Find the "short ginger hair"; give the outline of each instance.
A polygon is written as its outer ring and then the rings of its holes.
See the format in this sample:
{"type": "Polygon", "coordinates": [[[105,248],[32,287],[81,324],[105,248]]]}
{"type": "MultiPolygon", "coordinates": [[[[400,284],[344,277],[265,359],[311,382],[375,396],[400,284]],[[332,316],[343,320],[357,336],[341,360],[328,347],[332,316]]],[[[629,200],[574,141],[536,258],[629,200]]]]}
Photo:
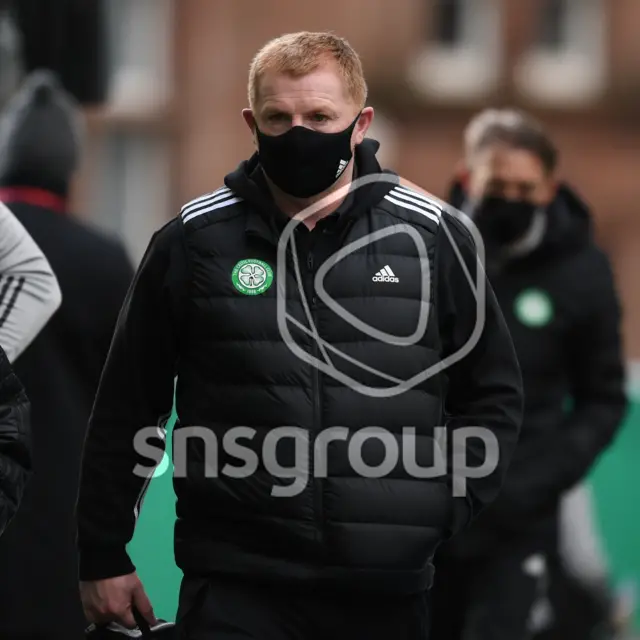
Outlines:
{"type": "Polygon", "coordinates": [[[487,109],[480,113],[471,120],[465,132],[465,151],[468,164],[472,163],[475,156],[486,148],[495,144],[502,144],[513,148],[527,151],[539,158],[548,173],[552,173],[558,165],[558,150],[541,123],[527,114],[514,109],[487,109]]]}
{"type": "Polygon", "coordinates": [[[313,72],[325,61],[332,60],[336,63],[343,79],[348,96],[362,109],[365,105],[368,92],[361,61],[357,53],[345,39],[330,32],[310,32],[304,31],[284,35],[270,41],[256,54],[250,66],[248,86],[248,97],[250,106],[253,111],[259,99],[259,85],[261,79],[267,71],[290,75],[294,77],[301,77],[313,72]]]}

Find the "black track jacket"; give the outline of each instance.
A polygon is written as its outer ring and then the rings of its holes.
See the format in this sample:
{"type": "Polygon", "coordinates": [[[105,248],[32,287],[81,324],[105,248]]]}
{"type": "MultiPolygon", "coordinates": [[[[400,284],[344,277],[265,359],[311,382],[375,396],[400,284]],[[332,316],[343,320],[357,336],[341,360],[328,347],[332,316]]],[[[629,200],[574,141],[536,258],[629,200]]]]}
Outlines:
{"type": "MultiPolygon", "coordinates": [[[[94,407],[85,449],[79,505],[80,574],[83,580],[120,575],[134,570],[125,548],[133,534],[139,502],[147,483],[136,464],[150,466],[150,451],[134,441],[140,429],[158,424],[172,409],[174,376],[179,423],[173,433],[174,464],[184,472],[173,481],[177,496],[176,561],[186,573],[216,573],[303,586],[413,593],[430,586],[434,550],[496,497],[518,438],[522,400],[520,372],[510,337],[490,287],[479,274],[474,243],[463,225],[429,198],[400,186],[395,174],[353,190],[338,211],[309,231],[300,223],[280,265],[278,243],[286,237],[287,222],[265,190],[256,156],[225,178],[225,187],[191,202],[153,238],[123,308],[94,407]],[[494,473],[469,481],[466,496],[452,497],[453,436],[468,426],[481,426],[493,433],[501,449],[494,473]],[[436,456],[435,427],[448,427],[448,473],[426,478],[411,472],[405,457],[427,467],[436,456]],[[285,474],[268,464],[267,445],[280,426],[297,431],[280,442],[275,455],[285,474]],[[305,479],[296,495],[278,496],[272,491],[292,484],[294,476],[305,479]],[[229,445],[233,427],[242,426],[241,452],[229,445]],[[202,426],[207,433],[184,439],[187,427],[202,426]],[[464,353],[451,367],[437,371],[443,359],[464,353]],[[381,437],[362,437],[366,427],[386,430],[381,437]],[[479,312],[472,284],[486,301],[479,312]],[[414,382],[398,394],[392,390],[407,379],[414,382]],[[340,249],[346,250],[329,265],[324,261],[340,249]],[[319,444],[327,450],[324,460],[315,456],[319,444]],[[325,438],[333,428],[343,429],[339,437],[325,438]],[[408,427],[416,428],[413,440],[404,436],[408,427]]],[[[358,177],[382,174],[374,154],[378,144],[368,140],[355,150],[358,177]]],[[[478,466],[484,459],[483,442],[469,438],[465,447],[468,466],[478,466]]]]}
{"type": "MultiPolygon", "coordinates": [[[[598,457],[611,443],[625,414],[624,359],[620,334],[621,312],[613,276],[608,258],[594,243],[589,209],[572,188],[564,184],[549,209],[546,235],[538,248],[527,255],[495,266],[488,274],[512,336],[522,371],[525,396],[524,419],[519,443],[499,499],[479,517],[465,533],[452,541],[450,551],[466,556],[499,551],[504,543],[515,536],[528,536],[551,548],[555,547],[558,505],[562,494],[585,477],[598,457]]],[[[464,195],[457,186],[451,193],[450,202],[455,206],[462,206],[464,195]]]]}

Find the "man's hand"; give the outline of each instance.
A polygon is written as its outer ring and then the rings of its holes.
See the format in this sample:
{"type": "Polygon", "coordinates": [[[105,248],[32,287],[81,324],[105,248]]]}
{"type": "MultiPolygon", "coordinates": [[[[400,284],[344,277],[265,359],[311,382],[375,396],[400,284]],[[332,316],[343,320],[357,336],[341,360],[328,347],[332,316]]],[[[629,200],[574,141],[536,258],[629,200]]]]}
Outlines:
{"type": "Polygon", "coordinates": [[[150,602],[136,573],[135,572],[128,575],[96,581],[80,582],[80,594],[85,615],[89,621],[98,624],[117,622],[128,628],[135,628],[136,624],[132,608],[135,607],[152,627],[157,622],[150,602]]]}

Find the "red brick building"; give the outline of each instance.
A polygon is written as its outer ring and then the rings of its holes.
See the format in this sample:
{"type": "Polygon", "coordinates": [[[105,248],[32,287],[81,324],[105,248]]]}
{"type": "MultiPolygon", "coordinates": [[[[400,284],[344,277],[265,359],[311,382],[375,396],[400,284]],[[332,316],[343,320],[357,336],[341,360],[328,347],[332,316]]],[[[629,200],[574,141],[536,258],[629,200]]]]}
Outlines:
{"type": "Polygon", "coordinates": [[[97,223],[124,233],[134,256],[139,258],[151,234],[188,199],[220,185],[223,176],[252,151],[251,140],[239,111],[246,105],[246,75],[253,54],[266,40],[289,31],[331,29],[347,37],[363,56],[372,99],[384,125],[379,131],[389,164],[405,176],[441,197],[461,152],[461,131],[474,112],[488,105],[514,105],[531,111],[546,122],[562,149],[562,172],[594,206],[598,235],[613,258],[626,311],[625,330],[629,358],[640,358],[640,288],[634,281],[640,270],[640,93],[640,2],[633,0],[328,0],[320,3],[244,0],[110,0],[113,25],[112,96],[110,109],[91,116],[91,147],[78,193],[79,204],[95,203],[91,214],[97,223]]]}

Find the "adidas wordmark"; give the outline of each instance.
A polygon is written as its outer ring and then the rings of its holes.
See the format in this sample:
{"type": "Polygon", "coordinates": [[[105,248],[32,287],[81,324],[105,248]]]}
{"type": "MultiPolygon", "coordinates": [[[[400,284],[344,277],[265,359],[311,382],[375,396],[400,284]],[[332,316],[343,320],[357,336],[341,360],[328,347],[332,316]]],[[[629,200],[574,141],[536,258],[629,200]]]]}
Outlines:
{"type": "Polygon", "coordinates": [[[388,265],[379,271],[373,276],[372,280],[375,282],[392,282],[396,283],[400,281],[395,275],[388,265]]]}

